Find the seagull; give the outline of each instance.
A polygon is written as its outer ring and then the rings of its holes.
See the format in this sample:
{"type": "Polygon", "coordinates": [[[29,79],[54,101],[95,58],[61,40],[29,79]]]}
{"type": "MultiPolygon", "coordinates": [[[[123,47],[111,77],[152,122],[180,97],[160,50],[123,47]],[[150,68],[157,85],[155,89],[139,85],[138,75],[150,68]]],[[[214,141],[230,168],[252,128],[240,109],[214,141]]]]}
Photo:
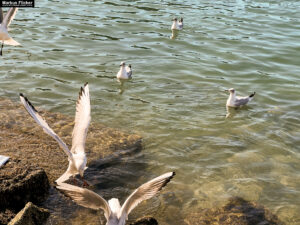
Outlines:
{"type": "Polygon", "coordinates": [[[104,210],[104,214],[107,221],[106,225],[124,225],[127,219],[129,214],[139,203],[143,201],[151,198],[157,193],[175,176],[175,172],[169,172],[153,179],[142,185],[138,188],[127,198],[122,207],[121,206],[117,198],[111,198],[108,202],[100,196],[94,192],[85,188],[81,188],[76,186],[65,183],[62,183],[57,186],[57,188],[64,191],[69,196],[78,204],[85,207],[97,210],[101,209],[104,210]]]}
{"type": "Polygon", "coordinates": [[[173,23],[171,27],[171,30],[182,30],[183,28],[183,18],[180,18],[179,22],[177,18],[175,18],[171,21],[173,21],[173,23]]]}
{"type": "Polygon", "coordinates": [[[118,73],[117,74],[117,78],[120,79],[131,79],[132,77],[132,73],[131,64],[130,64],[127,66],[125,66],[125,62],[121,62],[120,65],[121,68],[120,69],[118,73]]]}
{"type": "Polygon", "coordinates": [[[67,171],[60,177],[56,181],[57,185],[67,180],[72,176],[75,177],[75,175],[79,173],[84,185],[88,186],[87,182],[83,178],[84,171],[87,167],[86,166],[87,160],[85,152],[85,145],[87,133],[91,118],[91,111],[90,102],[89,87],[87,82],[82,89],[81,86],[78,99],[76,103],[75,123],[72,135],[72,147],[70,152],[68,147],[54,131],[49,127],[47,123],[38,113],[38,112],[27,98],[20,92],[20,98],[22,103],[27,111],[34,120],[43,128],[44,132],[53,137],[68,156],[69,164],[67,171]]]}
{"type": "Polygon", "coordinates": [[[230,95],[227,100],[226,105],[228,107],[237,107],[245,105],[252,100],[255,94],[255,92],[254,91],[251,95],[244,97],[236,96],[236,91],[232,88],[229,89],[225,91],[229,91],[230,95]]]}
{"type": "Polygon", "coordinates": [[[10,24],[14,18],[18,9],[18,8],[13,7],[9,9],[4,18],[2,8],[0,8],[0,40],[2,43],[0,53],[1,57],[2,56],[2,52],[3,46],[4,44],[16,46],[20,44],[13,39],[11,37],[8,32],[8,28],[10,24]]]}

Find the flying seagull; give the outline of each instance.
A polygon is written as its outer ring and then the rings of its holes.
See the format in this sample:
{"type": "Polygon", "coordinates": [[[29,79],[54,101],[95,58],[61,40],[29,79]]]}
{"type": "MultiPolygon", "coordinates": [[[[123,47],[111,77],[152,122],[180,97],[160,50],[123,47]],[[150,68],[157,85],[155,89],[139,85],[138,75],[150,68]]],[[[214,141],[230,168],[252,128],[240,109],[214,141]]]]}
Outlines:
{"type": "Polygon", "coordinates": [[[63,190],[69,196],[78,204],[85,207],[97,210],[102,209],[107,221],[106,225],[124,225],[130,212],[141,202],[151,198],[163,188],[174,176],[176,172],[169,172],[149,181],[138,188],[129,196],[121,207],[118,199],[114,198],[110,199],[108,202],[100,196],[94,192],[85,188],[81,188],[76,186],[65,183],[62,183],[57,186],[57,188],[63,190]]]}
{"type": "Polygon", "coordinates": [[[25,108],[33,119],[43,128],[44,132],[53,137],[68,156],[69,164],[67,171],[60,177],[55,181],[59,184],[67,180],[72,176],[75,177],[75,175],[79,173],[84,185],[88,185],[86,181],[83,178],[84,171],[87,167],[86,168],[87,159],[85,153],[85,145],[87,133],[91,118],[91,113],[89,89],[88,83],[86,83],[83,88],[81,87],[76,105],[75,124],[73,129],[72,138],[72,147],[70,152],[68,147],[54,131],[50,128],[46,122],[38,113],[38,112],[27,98],[20,92],[20,98],[25,108]]]}
{"type": "Polygon", "coordinates": [[[3,16],[3,12],[1,7],[0,10],[0,40],[2,44],[1,47],[0,54],[2,57],[2,51],[4,44],[16,46],[20,44],[13,39],[11,37],[8,32],[8,28],[10,24],[14,18],[18,9],[18,8],[13,7],[9,9],[5,16],[3,16]]]}
{"type": "Polygon", "coordinates": [[[226,106],[229,107],[237,107],[245,105],[252,100],[255,94],[255,92],[248,96],[244,97],[236,96],[236,91],[232,88],[229,89],[225,91],[229,91],[230,94],[226,103],[226,106]]]}
{"type": "Polygon", "coordinates": [[[179,22],[177,18],[175,18],[171,21],[173,21],[173,23],[171,27],[171,30],[182,30],[183,28],[183,18],[180,18],[179,22]]]}
{"type": "Polygon", "coordinates": [[[127,66],[125,66],[125,62],[121,62],[120,65],[120,69],[118,73],[117,74],[117,78],[120,79],[131,79],[132,77],[132,73],[131,64],[130,64],[127,66]]]}

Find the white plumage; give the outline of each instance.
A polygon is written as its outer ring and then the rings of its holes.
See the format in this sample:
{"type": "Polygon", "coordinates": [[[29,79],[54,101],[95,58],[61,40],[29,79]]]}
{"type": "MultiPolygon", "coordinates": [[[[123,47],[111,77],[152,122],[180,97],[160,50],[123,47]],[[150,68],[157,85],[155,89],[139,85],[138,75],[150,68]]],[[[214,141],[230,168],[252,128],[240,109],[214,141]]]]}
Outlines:
{"type": "Polygon", "coordinates": [[[182,30],[183,28],[183,18],[180,18],[179,22],[177,18],[174,18],[173,21],[173,23],[171,27],[171,30],[182,30]]]}
{"type": "Polygon", "coordinates": [[[125,63],[126,62],[121,62],[120,65],[120,69],[118,73],[117,74],[117,78],[120,79],[131,79],[132,77],[132,71],[130,63],[127,67],[125,63]]]}
{"type": "Polygon", "coordinates": [[[252,94],[248,96],[244,97],[236,96],[236,91],[232,88],[227,90],[230,94],[227,100],[226,105],[228,107],[237,107],[245,105],[252,100],[255,94],[255,92],[252,94]]]}
{"type": "Polygon", "coordinates": [[[151,198],[157,193],[174,177],[175,173],[173,172],[169,172],[149,181],[138,188],[129,196],[121,207],[118,199],[114,198],[110,199],[108,202],[96,193],[85,188],[81,188],[76,186],[65,183],[62,183],[57,186],[57,188],[62,190],[69,196],[78,204],[85,207],[90,208],[97,210],[100,209],[104,210],[104,214],[107,221],[106,225],[124,225],[130,212],[141,202],[151,198]]]}
{"type": "MultiPolygon", "coordinates": [[[[74,176],[79,173],[82,179],[83,178],[83,174],[86,167],[87,159],[85,153],[85,145],[87,133],[91,118],[90,113],[91,109],[90,104],[89,85],[86,83],[83,88],[81,87],[76,105],[75,123],[72,135],[72,145],[71,152],[67,146],[55,132],[50,128],[46,122],[38,113],[38,112],[26,97],[22,94],[20,94],[20,99],[24,106],[27,111],[38,124],[43,128],[44,132],[53,137],[58,143],[67,155],[68,156],[69,164],[67,171],[59,178],[55,181],[59,184],[67,180],[72,176],[74,176]]],[[[84,181],[85,185],[87,183],[84,181]]]]}
{"type": "Polygon", "coordinates": [[[10,24],[14,18],[18,10],[18,8],[12,7],[12,9],[11,7],[3,18],[3,12],[1,7],[0,10],[0,40],[2,44],[1,48],[0,55],[2,55],[3,44],[12,45],[14,46],[21,45],[11,37],[8,32],[8,28],[10,24]]]}

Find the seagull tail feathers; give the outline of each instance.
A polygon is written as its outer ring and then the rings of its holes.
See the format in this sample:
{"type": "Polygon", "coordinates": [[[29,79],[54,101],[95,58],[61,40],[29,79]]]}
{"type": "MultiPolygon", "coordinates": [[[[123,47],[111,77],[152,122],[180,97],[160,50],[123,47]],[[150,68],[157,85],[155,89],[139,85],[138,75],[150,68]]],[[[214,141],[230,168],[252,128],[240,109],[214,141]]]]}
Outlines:
{"type": "Polygon", "coordinates": [[[257,92],[253,92],[250,96],[249,94],[249,98],[252,99],[256,93],[257,92]]]}

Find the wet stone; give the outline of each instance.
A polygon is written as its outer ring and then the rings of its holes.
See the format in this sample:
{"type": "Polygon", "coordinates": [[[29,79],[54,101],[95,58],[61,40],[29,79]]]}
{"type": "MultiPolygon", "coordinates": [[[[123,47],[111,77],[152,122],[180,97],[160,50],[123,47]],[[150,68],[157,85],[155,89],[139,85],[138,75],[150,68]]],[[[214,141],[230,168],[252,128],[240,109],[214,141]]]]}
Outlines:
{"type": "Polygon", "coordinates": [[[28,202],[24,208],[24,209],[19,212],[9,223],[8,225],[39,225],[43,224],[50,214],[48,210],[40,208],[36,206],[32,203],[30,202],[28,202]]]}
{"type": "Polygon", "coordinates": [[[250,202],[238,197],[230,198],[229,201],[225,206],[208,209],[201,209],[196,212],[192,213],[186,217],[185,222],[189,225],[251,225],[283,225],[284,223],[280,221],[276,215],[272,214],[269,210],[264,207],[253,202],[250,202]]]}
{"type": "Polygon", "coordinates": [[[0,224],[6,224],[19,210],[23,208],[25,204],[29,201],[31,201],[35,203],[39,203],[43,201],[47,198],[50,185],[46,174],[44,170],[37,166],[30,164],[20,160],[14,159],[10,159],[0,170],[0,224]]]}

